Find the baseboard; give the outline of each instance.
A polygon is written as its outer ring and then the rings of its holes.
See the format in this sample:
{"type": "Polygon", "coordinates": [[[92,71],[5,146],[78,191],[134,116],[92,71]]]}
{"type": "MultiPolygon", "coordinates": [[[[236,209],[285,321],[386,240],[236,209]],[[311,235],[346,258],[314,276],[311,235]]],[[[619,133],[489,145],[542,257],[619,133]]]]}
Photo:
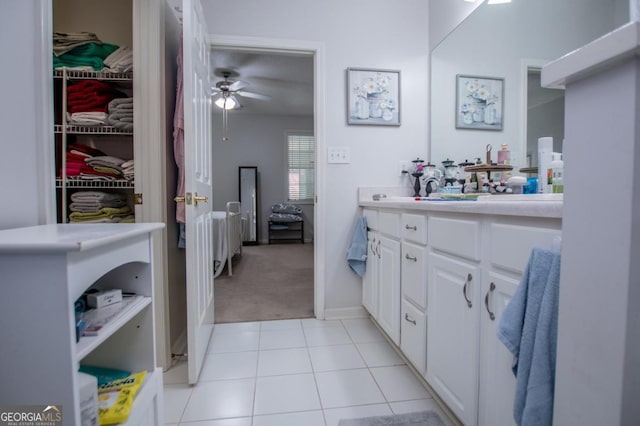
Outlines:
{"type": "Polygon", "coordinates": [[[171,346],[171,348],[172,354],[176,354],[180,355],[188,353],[187,352],[187,332],[186,327],[181,334],[180,334],[176,340],[171,346]]]}
{"type": "Polygon", "coordinates": [[[325,320],[347,319],[360,318],[368,318],[369,316],[368,312],[361,306],[357,307],[343,308],[335,308],[325,309],[324,313],[325,315],[325,320]]]}

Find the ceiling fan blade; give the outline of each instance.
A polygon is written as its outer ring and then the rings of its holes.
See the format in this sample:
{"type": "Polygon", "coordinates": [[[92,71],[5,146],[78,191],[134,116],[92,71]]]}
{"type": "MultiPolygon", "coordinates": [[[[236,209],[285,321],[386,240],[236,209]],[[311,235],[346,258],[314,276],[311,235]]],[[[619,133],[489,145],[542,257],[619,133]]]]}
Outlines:
{"type": "Polygon", "coordinates": [[[256,93],[252,92],[242,91],[237,91],[236,94],[245,97],[247,97],[262,100],[267,100],[265,101],[271,100],[271,96],[256,93]]]}
{"type": "Polygon", "coordinates": [[[231,91],[235,91],[240,90],[249,85],[250,84],[246,82],[241,80],[238,80],[229,85],[228,90],[231,91]]]}

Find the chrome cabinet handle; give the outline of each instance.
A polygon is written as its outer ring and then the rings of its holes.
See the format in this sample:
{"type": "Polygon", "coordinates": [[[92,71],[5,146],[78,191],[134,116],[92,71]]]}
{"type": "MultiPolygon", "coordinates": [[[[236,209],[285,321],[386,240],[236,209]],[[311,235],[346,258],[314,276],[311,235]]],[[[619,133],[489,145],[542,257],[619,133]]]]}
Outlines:
{"type": "Polygon", "coordinates": [[[416,320],[410,318],[408,314],[406,312],[405,315],[405,319],[406,321],[411,323],[415,325],[417,325],[417,324],[416,320]]]}
{"type": "Polygon", "coordinates": [[[407,223],[405,226],[405,229],[410,230],[418,231],[417,230],[417,225],[411,226],[410,227],[407,223]]]}
{"type": "Polygon", "coordinates": [[[380,241],[378,240],[376,248],[376,253],[377,251],[378,258],[381,258],[380,249],[379,251],[380,245],[380,241]]]}
{"type": "Polygon", "coordinates": [[[469,285],[472,279],[472,275],[469,273],[463,287],[463,295],[466,301],[469,308],[473,307],[472,306],[472,303],[470,299],[467,297],[467,293],[468,283],[469,285]]]}
{"type": "Polygon", "coordinates": [[[417,262],[417,257],[414,257],[410,256],[407,252],[405,255],[405,259],[415,261],[413,262],[417,262]]]}
{"type": "Polygon", "coordinates": [[[491,310],[489,306],[489,298],[490,294],[494,291],[496,286],[495,286],[494,282],[491,282],[490,285],[489,289],[486,294],[485,299],[485,307],[489,315],[490,320],[495,320],[495,315],[491,310]]]}
{"type": "Polygon", "coordinates": [[[375,250],[375,246],[376,240],[374,239],[376,238],[372,239],[370,245],[370,249],[373,255],[376,256],[377,254],[375,250]]]}

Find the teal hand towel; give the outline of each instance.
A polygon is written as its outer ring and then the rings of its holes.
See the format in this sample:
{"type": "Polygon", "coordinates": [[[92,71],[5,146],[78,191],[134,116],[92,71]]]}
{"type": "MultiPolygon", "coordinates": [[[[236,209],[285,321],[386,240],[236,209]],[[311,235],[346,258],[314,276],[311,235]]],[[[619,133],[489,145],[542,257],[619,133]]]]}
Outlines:
{"type": "Polygon", "coordinates": [[[536,248],[532,252],[527,266],[514,296],[505,309],[498,327],[497,336],[500,340],[514,356],[513,372],[516,377],[516,392],[514,400],[514,418],[517,424],[523,426],[543,426],[552,424],[553,416],[558,313],[558,302],[560,275],[560,253],[536,248]]]}
{"type": "Polygon", "coordinates": [[[367,222],[364,216],[357,219],[349,250],[348,248],[347,260],[350,267],[355,273],[361,277],[364,276],[366,268],[367,248],[367,222]]]}

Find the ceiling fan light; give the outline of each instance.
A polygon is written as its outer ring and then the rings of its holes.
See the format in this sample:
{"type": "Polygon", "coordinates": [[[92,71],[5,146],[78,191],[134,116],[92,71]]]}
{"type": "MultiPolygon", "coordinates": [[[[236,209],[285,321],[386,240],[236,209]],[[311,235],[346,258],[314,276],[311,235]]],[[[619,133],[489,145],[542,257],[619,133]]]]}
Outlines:
{"type": "Polygon", "coordinates": [[[220,97],[214,101],[215,105],[222,109],[231,110],[229,109],[234,109],[239,104],[237,100],[234,96],[222,96],[220,97]]]}

